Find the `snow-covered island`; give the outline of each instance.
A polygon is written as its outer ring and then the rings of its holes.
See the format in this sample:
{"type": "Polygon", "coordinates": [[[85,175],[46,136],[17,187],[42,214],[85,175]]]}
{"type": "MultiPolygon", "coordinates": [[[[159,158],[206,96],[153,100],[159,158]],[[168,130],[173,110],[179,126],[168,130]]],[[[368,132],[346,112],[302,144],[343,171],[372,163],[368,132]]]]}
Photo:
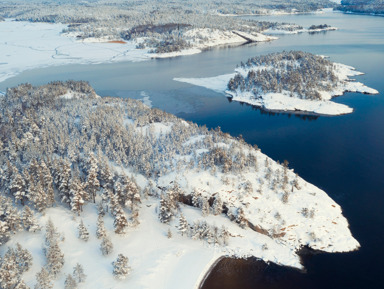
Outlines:
{"type": "Polygon", "coordinates": [[[0,159],[0,284],[1,288],[76,288],[124,288],[197,288],[211,266],[222,256],[242,258],[253,256],[266,261],[302,269],[297,251],[304,246],[326,252],[344,252],[359,249],[359,244],[352,236],[341,208],[325,192],[302,179],[285,162],[280,164],[238,138],[234,138],[218,129],[210,130],[156,109],[151,109],[138,100],[111,98],[100,98],[86,82],[52,82],[40,88],[25,84],[8,90],[0,99],[0,146],[2,153],[0,159]]]}
{"type": "Polygon", "coordinates": [[[354,110],[343,104],[336,103],[330,100],[334,96],[341,95],[345,92],[359,92],[369,94],[378,94],[377,90],[366,86],[349,78],[351,76],[361,75],[362,73],[357,71],[352,67],[343,64],[331,62],[324,57],[300,51],[280,52],[252,58],[235,69],[235,73],[209,78],[175,78],[174,80],[201,86],[227,94],[232,100],[250,104],[271,111],[302,112],[323,115],[338,115],[350,113],[354,110]]]}
{"type": "Polygon", "coordinates": [[[271,35],[290,34],[309,33],[315,33],[329,31],[334,31],[338,29],[337,27],[331,26],[327,24],[313,25],[307,28],[305,28],[300,25],[288,23],[281,23],[281,24],[274,27],[269,28],[263,31],[264,34],[271,35]]]}

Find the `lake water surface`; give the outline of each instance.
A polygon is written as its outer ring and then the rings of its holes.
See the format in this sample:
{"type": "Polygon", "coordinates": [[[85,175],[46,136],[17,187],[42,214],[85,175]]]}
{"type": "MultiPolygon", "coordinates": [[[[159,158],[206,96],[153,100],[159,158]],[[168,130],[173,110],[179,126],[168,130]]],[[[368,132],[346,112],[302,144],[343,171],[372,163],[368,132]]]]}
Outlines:
{"type": "Polygon", "coordinates": [[[236,136],[241,134],[248,143],[257,144],[263,152],[276,160],[288,160],[291,167],[305,179],[324,190],[343,208],[344,216],[349,220],[352,233],[361,245],[361,249],[355,252],[339,254],[319,254],[305,253],[303,257],[306,273],[253,260],[240,260],[224,259],[213,270],[203,285],[202,289],[270,288],[382,288],[384,281],[384,270],[381,265],[384,259],[384,100],[382,94],[374,96],[352,93],[336,98],[337,102],[346,104],[356,109],[352,114],[334,117],[302,117],[286,114],[270,114],[236,102],[229,102],[225,96],[199,87],[173,81],[173,77],[211,77],[232,72],[235,66],[253,56],[285,50],[301,50],[329,56],[331,60],[353,66],[366,74],[355,78],[383,93],[384,89],[384,18],[358,15],[348,15],[337,13],[325,14],[258,17],[262,20],[297,23],[307,27],[313,24],[328,24],[338,27],[338,31],[313,34],[285,35],[272,42],[228,48],[213,49],[197,55],[135,63],[130,62],[94,65],[72,65],[27,71],[0,84],[0,91],[25,81],[37,85],[56,80],[88,80],[100,95],[140,98],[148,94],[153,105],[184,118],[212,128],[220,126],[222,130],[236,136]]]}

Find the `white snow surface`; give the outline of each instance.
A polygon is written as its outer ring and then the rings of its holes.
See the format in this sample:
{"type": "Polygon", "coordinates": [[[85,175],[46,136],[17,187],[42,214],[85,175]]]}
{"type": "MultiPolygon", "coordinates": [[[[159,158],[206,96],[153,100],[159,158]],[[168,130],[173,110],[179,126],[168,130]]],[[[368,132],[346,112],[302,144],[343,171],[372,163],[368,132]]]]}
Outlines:
{"type": "MultiPolygon", "coordinates": [[[[0,68],[0,82],[16,75],[23,71],[37,68],[70,64],[89,64],[106,63],[122,61],[141,61],[148,60],[152,58],[165,58],[199,53],[203,50],[214,46],[230,44],[240,44],[248,41],[243,38],[230,31],[223,31],[212,29],[193,29],[186,32],[184,36],[192,44],[192,48],[176,52],[159,54],[149,53],[149,49],[136,49],[137,43],[143,40],[141,39],[124,43],[110,43],[110,39],[106,38],[95,38],[80,40],[76,39],[76,33],[61,34],[66,25],[59,24],[35,23],[7,19],[0,23],[0,49],[1,53],[0,68]],[[204,37],[204,41],[200,40],[204,37]]],[[[267,41],[275,39],[276,37],[266,36],[259,33],[246,34],[255,41],[267,41]]]]}
{"type": "MultiPolygon", "coordinates": [[[[227,90],[227,85],[230,79],[234,77],[235,73],[222,75],[216,77],[200,78],[174,78],[174,80],[204,87],[221,93],[225,93],[230,96],[232,100],[241,102],[260,107],[267,110],[275,111],[306,112],[323,115],[339,115],[351,113],[354,110],[346,105],[337,103],[330,101],[332,97],[341,95],[345,92],[358,92],[370,94],[379,94],[377,90],[368,87],[361,83],[352,80],[348,77],[364,74],[357,71],[353,67],[338,63],[334,63],[334,71],[340,81],[339,85],[332,91],[318,91],[324,100],[318,101],[305,99],[301,99],[297,97],[291,97],[289,91],[283,91],[280,93],[265,93],[256,99],[252,92],[239,90],[235,92],[227,90]]],[[[251,68],[237,68],[235,71],[240,73],[245,76],[251,68]]],[[[255,70],[266,69],[266,67],[252,67],[251,69],[255,70]]]]}
{"type": "MultiPolygon", "coordinates": [[[[169,224],[160,224],[157,214],[159,199],[152,197],[142,199],[139,211],[140,225],[128,229],[125,235],[115,235],[113,228],[113,219],[108,212],[104,218],[107,233],[115,247],[109,256],[102,256],[99,248],[101,241],[96,238],[97,207],[92,203],[88,203],[79,217],[68,209],[58,205],[45,211],[44,215],[38,215],[39,223],[44,225],[50,217],[64,238],[59,244],[65,259],[64,268],[55,281],[55,288],[64,288],[65,276],[73,271],[73,267],[78,263],[83,265],[87,278],[81,288],[117,288],[176,289],[182,288],[197,289],[205,274],[220,257],[227,256],[242,258],[253,256],[270,262],[302,269],[302,265],[296,251],[306,245],[314,249],[329,252],[343,252],[357,249],[360,245],[351,234],[347,220],[343,217],[341,208],[323,191],[298,177],[298,187],[289,186],[289,199],[285,204],[282,200],[282,190],[272,189],[265,176],[267,171],[266,161],[273,177],[281,178],[283,167],[259,151],[252,147],[241,144],[232,138],[214,143],[214,147],[230,149],[234,153],[240,150],[246,155],[253,155],[257,160],[255,166],[239,173],[235,172],[224,173],[218,169],[214,171],[196,168],[171,171],[159,177],[156,182],[156,187],[168,187],[176,180],[183,191],[188,193],[197,190],[205,197],[219,195],[234,216],[238,208],[242,208],[246,219],[265,233],[261,233],[248,227],[243,229],[223,214],[215,216],[211,214],[204,218],[200,209],[181,204],[181,211],[191,225],[196,221],[205,221],[220,228],[223,224],[231,234],[227,246],[211,245],[204,241],[193,240],[177,233],[178,217],[174,218],[169,224]],[[112,263],[120,252],[128,257],[132,272],[125,280],[117,280],[112,275],[112,263]],[[90,240],[85,242],[77,238],[77,227],[82,219],[90,234],[90,240]],[[310,217],[302,215],[304,207],[314,214],[310,217]],[[249,190],[244,189],[247,181],[253,189],[249,190]],[[172,233],[172,239],[167,238],[168,228],[172,233]]],[[[14,247],[18,242],[33,254],[33,267],[22,276],[29,287],[34,288],[36,273],[46,264],[43,252],[44,231],[35,233],[17,232],[8,243],[0,248],[3,255],[7,246],[14,247]]],[[[149,141],[169,137],[177,124],[172,122],[164,123],[160,122],[136,128],[136,133],[147,135],[149,141]]],[[[183,147],[192,147],[195,151],[189,155],[176,154],[175,159],[190,158],[209,151],[200,144],[206,141],[213,141],[209,134],[194,134],[183,142],[183,147]]],[[[130,169],[111,164],[114,169],[134,177],[139,187],[144,189],[148,184],[148,179],[130,169]]],[[[295,177],[294,171],[288,168],[286,173],[290,184],[295,177]]],[[[123,119],[121,125],[135,126],[131,119],[123,119]]],[[[101,201],[98,195],[96,203],[101,201]]]]}

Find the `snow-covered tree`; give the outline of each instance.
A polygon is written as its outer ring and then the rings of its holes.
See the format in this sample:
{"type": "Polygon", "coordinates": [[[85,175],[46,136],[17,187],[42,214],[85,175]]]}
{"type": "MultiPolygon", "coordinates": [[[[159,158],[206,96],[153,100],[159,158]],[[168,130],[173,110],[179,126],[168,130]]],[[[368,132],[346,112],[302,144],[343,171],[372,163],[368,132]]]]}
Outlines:
{"type": "Polygon", "coordinates": [[[117,207],[115,217],[114,219],[114,223],[115,233],[120,234],[124,234],[127,227],[128,227],[128,223],[127,219],[123,210],[119,205],[118,208],[117,207]]]}
{"type": "Polygon", "coordinates": [[[0,220],[0,245],[1,245],[5,244],[8,240],[10,234],[9,230],[9,226],[8,226],[7,222],[3,221],[0,220]]]}
{"type": "Polygon", "coordinates": [[[50,218],[47,222],[46,226],[45,239],[45,244],[48,248],[51,244],[57,243],[60,237],[60,235],[57,230],[57,229],[54,225],[51,219],[50,218]]]}
{"type": "Polygon", "coordinates": [[[160,222],[164,223],[168,223],[171,219],[173,215],[173,214],[170,207],[169,201],[166,195],[164,194],[161,195],[159,210],[158,215],[160,222]]]}
{"type": "Polygon", "coordinates": [[[89,157],[89,167],[86,185],[87,189],[87,190],[91,196],[92,201],[95,203],[96,192],[100,189],[100,183],[97,177],[98,177],[98,167],[97,160],[93,153],[91,153],[89,157]]]}
{"type": "Polygon", "coordinates": [[[61,165],[59,175],[59,187],[58,187],[60,198],[61,198],[61,202],[70,205],[71,200],[70,195],[70,191],[71,177],[72,179],[71,172],[71,165],[69,161],[65,160],[61,165]]]}
{"type": "Polygon", "coordinates": [[[39,271],[36,275],[36,278],[37,282],[34,288],[35,289],[52,289],[53,287],[53,281],[51,276],[45,268],[43,267],[40,272],[39,271]]]}
{"type": "Polygon", "coordinates": [[[46,255],[47,263],[46,267],[50,274],[55,277],[60,273],[62,268],[64,265],[64,255],[58,245],[56,241],[48,247],[46,255]]]}
{"type": "Polygon", "coordinates": [[[20,201],[21,204],[24,205],[26,194],[25,182],[22,176],[17,172],[16,172],[12,175],[12,179],[10,185],[10,191],[13,195],[14,196],[16,201],[20,201]]]}
{"type": "Polygon", "coordinates": [[[86,278],[86,274],[84,272],[83,266],[81,264],[77,263],[73,270],[73,276],[74,278],[77,283],[81,283],[85,282],[86,278]]]}
{"type": "Polygon", "coordinates": [[[64,285],[65,285],[64,288],[67,289],[74,289],[78,288],[77,283],[74,278],[73,278],[71,274],[67,274],[64,285]]]}
{"type": "Polygon", "coordinates": [[[223,204],[222,200],[219,195],[217,195],[214,200],[213,205],[213,213],[214,215],[218,215],[222,213],[223,208],[223,204]]]}
{"type": "Polygon", "coordinates": [[[49,169],[44,161],[41,161],[40,168],[42,169],[40,170],[42,177],[41,175],[43,186],[45,191],[47,204],[46,205],[47,207],[51,207],[54,203],[54,195],[53,182],[53,178],[49,169]]]}
{"type": "Polygon", "coordinates": [[[97,221],[97,226],[96,235],[98,239],[100,239],[106,237],[106,231],[103,218],[101,215],[99,215],[97,221]]]}
{"type": "Polygon", "coordinates": [[[78,238],[84,241],[88,241],[89,239],[89,233],[86,227],[83,222],[83,221],[82,219],[78,227],[78,238]]]}
{"type": "Polygon", "coordinates": [[[201,202],[201,206],[202,214],[204,217],[208,216],[210,212],[210,206],[207,198],[202,198],[201,202]]]}
{"type": "Polygon", "coordinates": [[[187,221],[183,214],[180,214],[178,229],[179,233],[183,236],[188,234],[189,226],[187,221]]]}
{"type": "Polygon", "coordinates": [[[15,257],[13,250],[9,249],[5,255],[4,258],[1,263],[0,270],[0,282],[1,288],[8,289],[13,289],[20,281],[20,272],[18,266],[16,262],[15,257]]]}
{"type": "Polygon", "coordinates": [[[21,274],[28,271],[31,267],[33,262],[33,259],[31,254],[27,249],[23,249],[19,243],[16,244],[15,255],[15,260],[20,273],[21,274]]]}
{"type": "Polygon", "coordinates": [[[109,255],[113,250],[113,245],[110,239],[106,236],[107,237],[103,237],[100,247],[100,249],[103,255],[109,255]]]}
{"type": "Polygon", "coordinates": [[[126,278],[126,276],[130,273],[131,269],[128,265],[128,257],[124,256],[123,254],[119,254],[117,260],[112,263],[113,267],[113,275],[117,278],[122,280],[126,278]]]}
{"type": "Polygon", "coordinates": [[[70,200],[71,210],[79,215],[82,210],[84,204],[87,196],[86,197],[86,193],[84,190],[84,186],[78,178],[72,178],[72,180],[70,188],[70,200]]]}
{"type": "Polygon", "coordinates": [[[34,215],[33,211],[27,206],[24,206],[22,214],[22,220],[25,231],[26,230],[30,232],[35,232],[41,230],[41,228],[37,220],[34,215]]]}

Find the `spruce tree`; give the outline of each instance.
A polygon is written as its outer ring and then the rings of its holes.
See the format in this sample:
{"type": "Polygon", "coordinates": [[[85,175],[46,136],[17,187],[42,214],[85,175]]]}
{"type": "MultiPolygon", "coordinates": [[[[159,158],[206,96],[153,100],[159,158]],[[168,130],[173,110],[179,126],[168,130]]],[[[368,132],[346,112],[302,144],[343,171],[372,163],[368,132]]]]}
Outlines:
{"type": "Polygon", "coordinates": [[[20,273],[21,274],[28,271],[31,267],[33,263],[33,259],[31,254],[27,249],[23,249],[19,243],[16,244],[15,255],[15,260],[20,273]]]}
{"type": "Polygon", "coordinates": [[[106,231],[103,218],[101,215],[99,215],[97,221],[97,226],[96,235],[98,239],[100,239],[106,237],[106,231]]]}
{"type": "Polygon", "coordinates": [[[103,255],[109,255],[113,250],[113,245],[109,238],[106,236],[107,237],[103,237],[100,247],[100,249],[103,255]]]}
{"type": "Polygon", "coordinates": [[[88,241],[89,239],[89,233],[86,227],[83,222],[83,221],[82,219],[78,227],[78,238],[84,241],[88,241]]]}
{"type": "Polygon", "coordinates": [[[117,207],[115,217],[114,219],[114,223],[115,233],[120,234],[124,234],[127,227],[128,227],[128,223],[127,219],[123,210],[119,205],[118,208],[117,207]]]}
{"type": "Polygon", "coordinates": [[[73,278],[71,274],[68,274],[65,280],[64,287],[66,289],[76,289],[77,287],[77,283],[74,278],[73,278]]]}
{"type": "Polygon", "coordinates": [[[123,254],[119,254],[117,260],[112,263],[113,267],[113,275],[117,278],[122,280],[126,278],[126,276],[130,273],[131,269],[128,265],[128,257],[124,256],[123,254]]]}
{"type": "Polygon", "coordinates": [[[84,272],[84,270],[81,264],[77,263],[73,270],[73,276],[75,280],[77,283],[81,283],[85,282],[86,278],[86,276],[84,272]]]}
{"type": "Polygon", "coordinates": [[[213,203],[213,213],[214,215],[218,215],[222,213],[223,207],[223,203],[219,195],[217,195],[213,203]]]}
{"type": "Polygon", "coordinates": [[[34,232],[42,230],[38,222],[34,216],[34,214],[32,210],[27,206],[24,206],[22,214],[22,220],[25,231],[26,230],[30,232],[34,232]]]}
{"type": "Polygon", "coordinates": [[[52,289],[53,287],[53,283],[51,275],[49,274],[47,270],[43,267],[40,272],[39,271],[36,275],[36,278],[37,282],[34,288],[35,289],[52,289]]]}
{"type": "Polygon", "coordinates": [[[188,230],[189,228],[188,223],[186,219],[183,214],[181,214],[179,220],[178,230],[181,235],[183,236],[188,234],[188,230]]]}
{"type": "Polygon", "coordinates": [[[47,269],[52,276],[56,277],[60,272],[64,264],[64,255],[58,245],[57,242],[55,242],[48,247],[46,256],[47,260],[47,269]]]}

